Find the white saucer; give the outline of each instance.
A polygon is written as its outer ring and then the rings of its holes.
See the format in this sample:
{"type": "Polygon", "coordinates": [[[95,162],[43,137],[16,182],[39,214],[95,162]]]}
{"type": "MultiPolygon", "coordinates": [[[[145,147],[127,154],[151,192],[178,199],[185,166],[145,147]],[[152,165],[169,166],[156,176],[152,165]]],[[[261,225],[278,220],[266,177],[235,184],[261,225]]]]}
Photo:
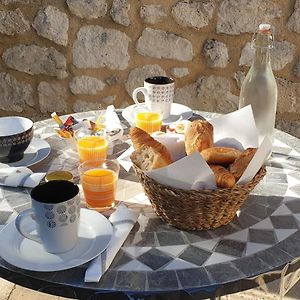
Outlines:
{"type": "MultiPolygon", "coordinates": [[[[7,163],[6,165],[14,167],[26,166],[25,167],[31,166],[41,161],[46,158],[49,154],[51,149],[50,146],[47,141],[37,138],[34,137],[31,142],[27,149],[26,149],[24,153],[24,157],[20,160],[15,162],[7,163]]],[[[1,164],[0,162],[0,166],[1,168],[1,164]]]]}
{"type": "MultiPolygon", "coordinates": [[[[113,231],[111,223],[102,215],[96,211],[85,209],[81,209],[79,232],[79,238],[77,243],[73,249],[62,254],[51,254],[46,251],[41,244],[23,237],[17,230],[13,221],[4,227],[0,233],[0,255],[4,260],[13,265],[20,268],[33,271],[46,272],[64,270],[83,264],[91,260],[97,256],[107,248],[111,239],[113,231]]],[[[25,225],[31,232],[35,232],[35,222],[32,220],[25,225]]]]}
{"type": "MultiPolygon", "coordinates": [[[[181,120],[186,120],[190,118],[193,114],[193,113],[192,109],[184,105],[177,103],[172,103],[170,115],[168,118],[163,120],[163,125],[167,125],[174,122],[181,120]]],[[[143,111],[147,109],[146,108],[145,103],[139,103],[141,104],[135,104],[127,107],[122,111],[122,115],[132,126],[134,123],[134,114],[139,111],[143,111]]]]}

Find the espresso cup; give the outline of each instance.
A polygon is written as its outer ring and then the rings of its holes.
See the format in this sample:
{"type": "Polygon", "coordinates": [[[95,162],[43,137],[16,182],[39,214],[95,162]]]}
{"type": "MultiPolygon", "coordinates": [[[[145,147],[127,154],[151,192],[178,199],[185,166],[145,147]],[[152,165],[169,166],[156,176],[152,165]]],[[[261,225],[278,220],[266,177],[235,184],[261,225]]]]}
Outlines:
{"type": "Polygon", "coordinates": [[[77,185],[69,181],[63,180],[54,180],[43,183],[35,187],[31,192],[32,208],[26,210],[20,213],[15,220],[15,224],[18,231],[26,238],[33,240],[42,244],[47,252],[52,253],[62,253],[71,250],[75,245],[78,239],[78,234],[80,214],[80,199],[78,195],[79,189],[77,185]],[[32,218],[36,224],[36,235],[31,232],[27,232],[25,224],[27,218],[32,218]]]}
{"type": "Polygon", "coordinates": [[[164,120],[170,116],[171,106],[173,102],[174,94],[174,90],[175,84],[174,79],[168,77],[160,76],[153,77],[149,77],[144,80],[144,87],[139,87],[134,90],[132,96],[135,103],[140,104],[137,98],[137,94],[140,92],[144,93],[145,104],[147,108],[151,111],[158,112],[162,114],[164,120]]]}

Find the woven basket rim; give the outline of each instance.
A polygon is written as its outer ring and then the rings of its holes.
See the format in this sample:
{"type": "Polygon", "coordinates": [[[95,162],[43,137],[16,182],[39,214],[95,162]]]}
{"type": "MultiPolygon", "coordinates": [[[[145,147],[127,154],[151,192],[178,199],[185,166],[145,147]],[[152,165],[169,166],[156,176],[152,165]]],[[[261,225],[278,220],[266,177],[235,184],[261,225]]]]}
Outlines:
{"type": "Polygon", "coordinates": [[[217,188],[213,190],[214,189],[200,189],[200,190],[192,189],[188,190],[174,187],[160,183],[154,179],[148,176],[143,170],[138,167],[133,163],[134,168],[135,168],[151,181],[162,188],[170,190],[175,190],[179,192],[180,193],[198,193],[201,191],[201,193],[205,193],[210,194],[216,192],[224,193],[232,191],[236,189],[247,189],[249,185],[253,184],[253,183],[256,179],[258,175],[263,174],[266,172],[266,166],[262,165],[255,175],[250,181],[245,184],[241,185],[237,185],[237,184],[232,188],[217,188]]]}

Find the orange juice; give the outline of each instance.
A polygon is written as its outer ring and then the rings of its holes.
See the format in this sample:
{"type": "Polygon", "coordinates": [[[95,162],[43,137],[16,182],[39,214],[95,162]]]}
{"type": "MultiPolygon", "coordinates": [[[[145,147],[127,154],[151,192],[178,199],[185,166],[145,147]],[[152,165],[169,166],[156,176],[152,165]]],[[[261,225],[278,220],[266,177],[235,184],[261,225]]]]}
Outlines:
{"type": "Polygon", "coordinates": [[[91,160],[105,161],[107,154],[108,143],[104,136],[84,136],[77,141],[77,147],[80,160],[80,162],[91,160]]]}
{"type": "Polygon", "coordinates": [[[160,113],[154,112],[137,112],[135,116],[136,127],[138,127],[143,130],[149,133],[152,133],[156,131],[160,131],[161,130],[162,122],[162,117],[160,113]]]}
{"type": "Polygon", "coordinates": [[[91,208],[95,208],[96,209],[101,210],[113,207],[115,199],[116,189],[118,175],[112,170],[108,169],[91,169],[84,172],[82,176],[81,181],[82,185],[87,206],[91,208]]]}

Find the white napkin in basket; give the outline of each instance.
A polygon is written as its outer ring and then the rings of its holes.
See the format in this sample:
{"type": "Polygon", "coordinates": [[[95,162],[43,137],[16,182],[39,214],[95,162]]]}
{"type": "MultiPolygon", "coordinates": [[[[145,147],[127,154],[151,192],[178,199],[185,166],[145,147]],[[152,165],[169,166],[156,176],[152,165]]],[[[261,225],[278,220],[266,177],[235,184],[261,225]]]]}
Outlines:
{"type": "Polygon", "coordinates": [[[114,213],[112,213],[109,219],[112,224],[113,228],[113,234],[112,239],[107,249],[92,261],[86,271],[85,276],[85,282],[98,282],[102,276],[109,267],[117,253],[126,239],[132,228],[138,219],[139,213],[129,209],[123,204],[121,203],[118,207],[114,213]]]}
{"type": "Polygon", "coordinates": [[[0,170],[0,185],[4,186],[17,187],[19,186],[24,187],[32,188],[38,185],[42,179],[43,179],[46,174],[47,173],[33,173],[29,168],[23,167],[12,167],[6,166],[8,167],[1,167],[0,170]]]}

